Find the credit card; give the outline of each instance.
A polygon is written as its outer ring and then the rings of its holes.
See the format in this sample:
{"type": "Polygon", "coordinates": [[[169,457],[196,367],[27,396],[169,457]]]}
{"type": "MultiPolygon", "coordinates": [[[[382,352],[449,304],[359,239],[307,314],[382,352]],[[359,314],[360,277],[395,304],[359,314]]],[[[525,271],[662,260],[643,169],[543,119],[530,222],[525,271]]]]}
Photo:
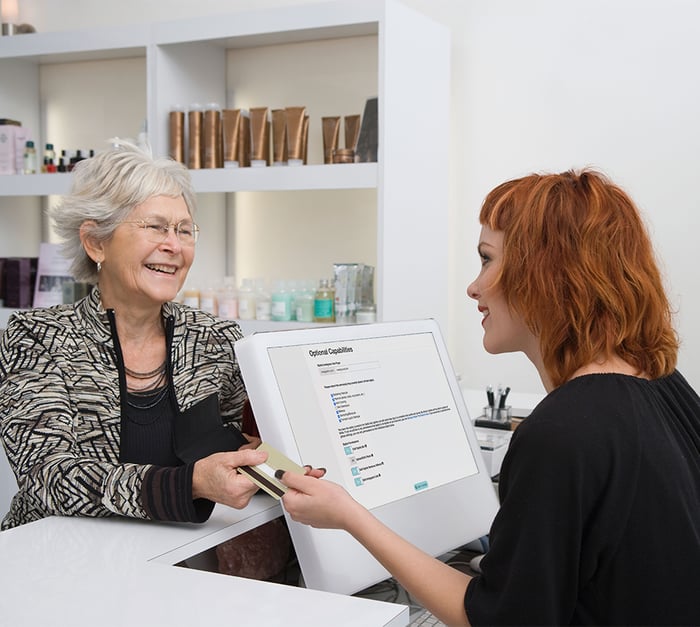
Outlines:
{"type": "Polygon", "coordinates": [[[275,472],[279,469],[286,471],[291,471],[303,474],[307,471],[268,444],[263,442],[257,449],[268,452],[268,459],[261,464],[253,466],[240,466],[237,470],[241,473],[249,477],[256,485],[276,499],[280,499],[286,491],[287,487],[275,478],[275,472]]]}

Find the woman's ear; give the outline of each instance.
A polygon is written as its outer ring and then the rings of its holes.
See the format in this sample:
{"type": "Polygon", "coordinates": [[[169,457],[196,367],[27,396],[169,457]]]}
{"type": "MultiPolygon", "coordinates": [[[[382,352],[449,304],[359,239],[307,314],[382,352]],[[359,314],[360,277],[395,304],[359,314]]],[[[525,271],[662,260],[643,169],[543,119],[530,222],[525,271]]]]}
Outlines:
{"type": "Polygon", "coordinates": [[[82,246],[90,258],[97,263],[104,261],[104,255],[102,243],[94,237],[93,233],[96,223],[94,220],[86,220],[81,224],[79,233],[82,246]]]}

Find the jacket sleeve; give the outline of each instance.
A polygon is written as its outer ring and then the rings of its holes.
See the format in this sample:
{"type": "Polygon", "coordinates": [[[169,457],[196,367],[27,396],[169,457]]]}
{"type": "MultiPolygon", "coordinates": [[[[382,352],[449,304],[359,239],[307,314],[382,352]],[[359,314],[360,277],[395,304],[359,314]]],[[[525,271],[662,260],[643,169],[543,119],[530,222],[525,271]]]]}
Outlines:
{"type": "Polygon", "coordinates": [[[216,341],[221,351],[219,361],[228,371],[228,376],[222,378],[220,393],[220,407],[223,421],[225,425],[230,425],[242,430],[242,421],[248,397],[243,381],[238,362],[235,354],[234,343],[242,337],[241,329],[235,321],[224,321],[217,324],[217,337],[216,341]]]}

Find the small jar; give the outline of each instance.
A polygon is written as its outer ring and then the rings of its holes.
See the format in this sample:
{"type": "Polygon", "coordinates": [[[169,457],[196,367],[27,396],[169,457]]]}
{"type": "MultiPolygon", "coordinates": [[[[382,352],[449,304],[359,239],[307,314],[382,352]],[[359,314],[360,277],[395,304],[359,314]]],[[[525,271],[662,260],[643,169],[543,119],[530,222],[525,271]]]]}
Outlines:
{"type": "Polygon", "coordinates": [[[356,322],[360,324],[365,323],[371,323],[376,322],[376,305],[364,305],[359,307],[356,311],[356,322]]]}
{"type": "Polygon", "coordinates": [[[332,154],[332,159],[334,164],[349,163],[354,163],[355,159],[355,151],[352,149],[335,149],[332,154]]]}

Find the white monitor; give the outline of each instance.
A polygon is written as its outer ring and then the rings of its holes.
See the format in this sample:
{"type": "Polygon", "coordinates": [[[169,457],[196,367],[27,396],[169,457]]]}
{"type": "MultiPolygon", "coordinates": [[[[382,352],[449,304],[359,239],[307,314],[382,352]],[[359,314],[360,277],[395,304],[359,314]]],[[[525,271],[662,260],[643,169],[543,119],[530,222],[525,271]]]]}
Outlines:
{"type": "MultiPolygon", "coordinates": [[[[486,534],[499,505],[479,445],[437,324],[432,319],[345,326],[332,326],[257,333],[238,341],[235,349],[262,439],[296,462],[328,469],[326,478],[343,485],[352,496],[403,537],[436,557],[486,534]]],[[[387,571],[350,535],[340,530],[320,530],[293,522],[285,513],[306,587],[349,595],[389,577],[387,571]]]]}

